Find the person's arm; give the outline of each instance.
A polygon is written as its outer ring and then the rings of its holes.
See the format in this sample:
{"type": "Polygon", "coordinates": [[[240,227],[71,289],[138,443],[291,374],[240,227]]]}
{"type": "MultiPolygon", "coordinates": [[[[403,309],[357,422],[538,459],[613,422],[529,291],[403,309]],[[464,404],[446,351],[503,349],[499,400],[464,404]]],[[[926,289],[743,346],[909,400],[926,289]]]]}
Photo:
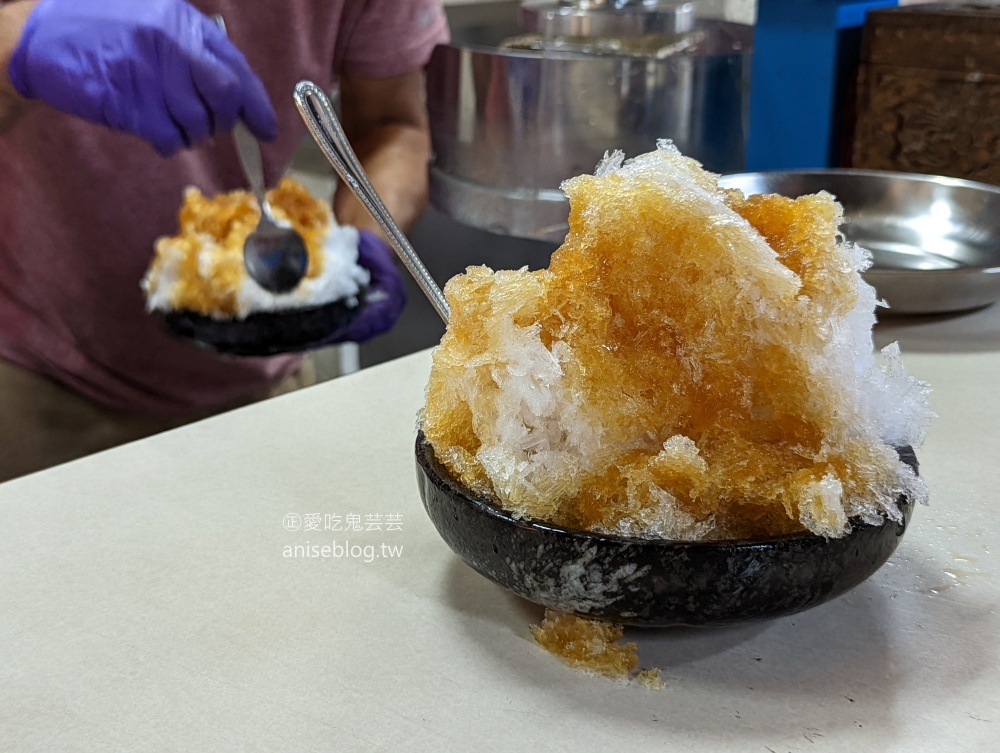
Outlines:
{"type": "Polygon", "coordinates": [[[17,0],[13,2],[4,2],[0,0],[0,134],[9,131],[28,103],[15,90],[8,74],[8,67],[12,53],[16,47],[26,20],[37,3],[37,0],[17,0]]]}
{"type": "Polygon", "coordinates": [[[207,139],[211,134],[229,130],[241,118],[258,138],[274,139],[278,123],[265,88],[240,52],[215,23],[185,0],[51,0],[0,2],[0,118],[9,129],[24,100],[38,100],[61,112],[140,137],[166,156],[207,139]]]}
{"type": "MultiPolygon", "coordinates": [[[[375,188],[392,216],[405,232],[411,227],[426,207],[428,187],[428,167],[431,151],[423,70],[419,69],[402,75],[377,79],[346,75],[342,76],[340,86],[342,121],[345,133],[375,188]]],[[[341,185],[335,198],[334,207],[338,222],[371,231],[384,238],[384,232],[346,186],[341,185]]]]}

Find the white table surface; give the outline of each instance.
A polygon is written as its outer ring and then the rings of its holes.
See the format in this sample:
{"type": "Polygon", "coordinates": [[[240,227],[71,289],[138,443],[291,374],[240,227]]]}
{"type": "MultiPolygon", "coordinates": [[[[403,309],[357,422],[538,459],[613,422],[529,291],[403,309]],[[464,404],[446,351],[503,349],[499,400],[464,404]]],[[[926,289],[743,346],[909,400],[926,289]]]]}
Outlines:
{"type": "Polygon", "coordinates": [[[932,494],[888,565],[848,595],[798,616],[722,629],[634,631],[643,665],[663,667],[667,688],[659,692],[575,673],[533,644],[528,628],[542,610],[507,594],[468,568],[446,548],[423,513],[415,482],[412,442],[430,358],[424,353],[0,486],[0,748],[4,753],[96,751],[338,751],[607,751],[611,750],[742,751],[995,751],[1000,749],[1000,584],[996,567],[1000,449],[1000,305],[975,314],[938,321],[912,321],[878,332],[879,344],[899,336],[910,371],[933,384],[938,419],[919,457],[932,494]],[[287,531],[282,524],[286,514],[383,515],[382,532],[287,531]],[[283,558],[285,544],[342,544],[346,537],[354,545],[403,546],[401,556],[373,559],[283,558]],[[400,531],[383,530],[388,515],[401,515],[400,531]]]}

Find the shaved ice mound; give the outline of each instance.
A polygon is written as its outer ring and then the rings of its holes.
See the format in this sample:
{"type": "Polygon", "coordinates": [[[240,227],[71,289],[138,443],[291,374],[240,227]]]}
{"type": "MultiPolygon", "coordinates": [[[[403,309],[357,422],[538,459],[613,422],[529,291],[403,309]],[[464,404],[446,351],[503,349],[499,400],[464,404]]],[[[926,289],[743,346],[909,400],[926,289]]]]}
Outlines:
{"type": "Polygon", "coordinates": [[[307,273],[294,289],[277,295],[259,286],[246,271],[243,255],[244,243],[260,222],[260,210],[254,195],[240,189],[208,198],[191,186],[185,192],[176,235],[156,239],[155,255],[141,284],[149,311],[189,311],[223,321],[240,320],[259,312],[285,313],[342,300],[351,310],[361,305],[359,297],[370,281],[370,273],[358,263],[359,230],[337,224],[328,202],[313,197],[301,183],[287,177],[267,193],[267,200],[276,218],[294,228],[304,241],[308,256],[307,273]]]}
{"type": "Polygon", "coordinates": [[[496,271],[474,266],[445,286],[452,317],[433,360],[422,427],[438,458],[469,489],[489,496],[513,514],[597,532],[670,539],[760,538],[805,530],[832,538],[847,533],[851,517],[870,523],[900,519],[897,498],[926,501],[925,483],[898,457],[895,447],[920,446],[932,416],[927,401],[928,386],[905,374],[895,345],[873,354],[875,291],[859,277],[870,261],[867,253],[841,238],[842,207],[826,192],[794,199],[719,189],[716,177],[663,141],[656,151],[625,162],[619,152],[605,159],[594,174],[563,183],[571,204],[569,234],[544,271],[496,271]]]}

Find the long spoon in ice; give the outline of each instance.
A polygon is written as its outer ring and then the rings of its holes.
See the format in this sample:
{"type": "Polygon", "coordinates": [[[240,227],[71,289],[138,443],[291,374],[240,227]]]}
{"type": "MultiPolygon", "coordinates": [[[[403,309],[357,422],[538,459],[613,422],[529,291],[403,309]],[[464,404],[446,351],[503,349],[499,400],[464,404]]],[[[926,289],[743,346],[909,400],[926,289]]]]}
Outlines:
{"type": "Polygon", "coordinates": [[[443,320],[447,323],[450,312],[449,306],[442,292],[401,230],[396,224],[370,182],[356,155],[350,145],[327,97],[320,87],[309,81],[302,81],[296,87],[294,96],[297,107],[311,134],[327,159],[341,178],[363,204],[385,232],[391,244],[399,257],[443,320]]]}

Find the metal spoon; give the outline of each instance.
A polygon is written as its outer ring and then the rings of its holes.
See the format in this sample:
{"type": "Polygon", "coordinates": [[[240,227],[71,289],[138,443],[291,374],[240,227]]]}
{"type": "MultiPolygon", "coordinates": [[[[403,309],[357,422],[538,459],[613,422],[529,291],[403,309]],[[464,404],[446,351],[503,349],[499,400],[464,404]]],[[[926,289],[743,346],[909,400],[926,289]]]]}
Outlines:
{"type": "Polygon", "coordinates": [[[274,217],[266,199],[261,157],[257,141],[242,123],[238,123],[233,130],[233,139],[245,174],[261,210],[259,225],[245,240],[243,252],[244,264],[251,278],[266,290],[275,294],[287,292],[295,288],[304,276],[308,266],[308,254],[303,239],[289,224],[274,217]]]}
{"type": "MultiPolygon", "coordinates": [[[[250,277],[260,286],[271,293],[280,294],[294,289],[305,275],[308,265],[308,253],[303,239],[289,224],[274,217],[267,201],[261,154],[258,142],[242,122],[237,122],[231,133],[243,171],[260,207],[261,215],[258,226],[245,240],[243,254],[245,266],[250,277]]],[[[215,15],[212,20],[225,32],[225,25],[221,16],[215,15]]]]}
{"type": "Polygon", "coordinates": [[[443,320],[448,321],[450,308],[442,292],[401,230],[394,221],[372,185],[347,139],[328,98],[321,88],[308,81],[302,81],[296,87],[294,96],[296,104],[312,136],[335,170],[383,229],[397,254],[443,320]]]}

